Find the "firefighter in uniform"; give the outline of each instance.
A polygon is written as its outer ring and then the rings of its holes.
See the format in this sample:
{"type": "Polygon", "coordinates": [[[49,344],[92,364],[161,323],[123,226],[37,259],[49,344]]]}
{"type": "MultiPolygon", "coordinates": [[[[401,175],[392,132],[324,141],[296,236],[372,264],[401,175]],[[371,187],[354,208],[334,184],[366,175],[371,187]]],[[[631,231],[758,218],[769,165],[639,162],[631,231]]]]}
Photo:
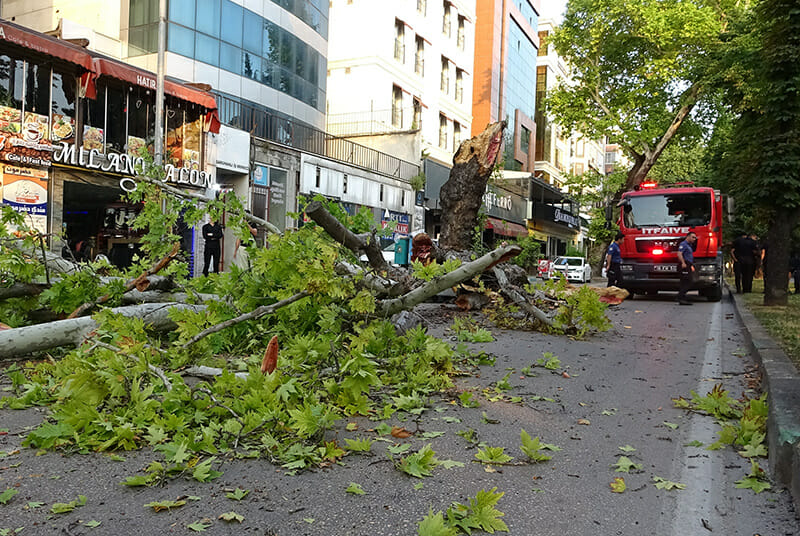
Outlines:
{"type": "Polygon", "coordinates": [[[680,274],[680,285],[677,300],[680,305],[692,305],[692,303],[686,299],[686,294],[693,282],[695,269],[693,263],[693,246],[697,240],[697,235],[693,232],[689,232],[683,241],[679,244],[677,253],[678,261],[678,270],[680,274]]]}
{"type": "Polygon", "coordinates": [[[615,286],[621,288],[621,262],[622,260],[620,246],[625,236],[619,231],[616,235],[614,240],[608,248],[606,258],[606,270],[608,281],[607,287],[615,286]]]}

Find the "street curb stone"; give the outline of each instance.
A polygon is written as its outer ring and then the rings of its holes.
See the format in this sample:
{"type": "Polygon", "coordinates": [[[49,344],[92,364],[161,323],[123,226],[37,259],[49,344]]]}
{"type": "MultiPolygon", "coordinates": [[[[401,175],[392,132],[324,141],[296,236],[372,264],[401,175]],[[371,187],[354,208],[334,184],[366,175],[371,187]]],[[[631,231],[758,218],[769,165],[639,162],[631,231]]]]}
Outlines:
{"type": "Polygon", "coordinates": [[[800,511],[800,375],[790,359],[745,305],[741,297],[729,288],[730,296],[738,315],[744,326],[744,334],[751,352],[759,363],[762,372],[764,390],[768,393],[769,411],[767,426],[767,438],[772,478],[790,489],[796,510],[800,511]]]}

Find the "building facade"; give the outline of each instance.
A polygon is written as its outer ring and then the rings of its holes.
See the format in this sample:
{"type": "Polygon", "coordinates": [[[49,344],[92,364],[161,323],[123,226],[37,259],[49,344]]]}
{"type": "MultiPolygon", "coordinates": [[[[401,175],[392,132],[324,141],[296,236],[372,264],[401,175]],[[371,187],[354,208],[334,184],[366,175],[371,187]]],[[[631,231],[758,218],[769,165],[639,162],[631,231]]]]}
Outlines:
{"type": "MultiPolygon", "coordinates": [[[[147,148],[151,149],[155,128],[155,74],[6,21],[0,21],[0,131],[2,135],[0,190],[2,202],[25,214],[29,224],[47,237],[51,250],[86,261],[102,254],[118,267],[130,266],[142,233],[130,225],[141,207],[125,201],[120,194],[135,187],[145,173],[147,148]]],[[[165,85],[165,114],[168,119],[164,135],[165,156],[163,167],[166,184],[182,189],[199,191],[208,196],[215,182],[214,171],[208,160],[209,136],[220,129],[214,95],[170,80],[165,85]]],[[[193,229],[181,226],[182,246],[188,256],[198,260],[202,245],[193,229]]]]}

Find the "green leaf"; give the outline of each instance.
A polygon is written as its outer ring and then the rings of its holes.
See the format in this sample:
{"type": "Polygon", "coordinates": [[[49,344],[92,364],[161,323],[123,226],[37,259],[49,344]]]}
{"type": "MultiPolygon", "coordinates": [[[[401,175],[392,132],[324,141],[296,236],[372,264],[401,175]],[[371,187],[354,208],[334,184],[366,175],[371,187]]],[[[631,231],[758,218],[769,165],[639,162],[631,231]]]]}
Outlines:
{"type": "Polygon", "coordinates": [[[698,447],[703,447],[704,445],[701,441],[697,440],[693,440],[685,444],[685,446],[698,447]]]}
{"type": "Polygon", "coordinates": [[[345,441],[345,449],[354,452],[358,452],[365,453],[370,452],[373,441],[368,438],[359,438],[354,440],[346,438],[345,441]]]}
{"type": "Polygon", "coordinates": [[[226,493],[226,497],[233,500],[240,501],[246,497],[250,492],[250,490],[244,490],[238,487],[232,492],[226,493]]]}
{"type": "Polygon", "coordinates": [[[4,505],[8,503],[15,495],[19,493],[16,489],[12,488],[8,488],[0,494],[0,502],[4,505]]]}
{"type": "Polygon", "coordinates": [[[212,457],[195,466],[192,476],[194,479],[200,482],[208,482],[223,475],[223,473],[212,469],[210,465],[215,461],[216,457],[212,457]]]}
{"type": "Polygon", "coordinates": [[[448,526],[441,511],[434,513],[431,508],[428,513],[418,525],[418,536],[457,536],[458,532],[456,528],[448,526]]]}
{"type": "Polygon", "coordinates": [[[400,460],[397,468],[410,475],[417,478],[422,478],[426,476],[431,476],[433,469],[440,463],[430,445],[428,444],[418,451],[400,460]]]}
{"type": "Polygon", "coordinates": [[[83,495],[79,495],[78,499],[72,501],[68,503],[54,503],[51,507],[51,512],[54,514],[60,514],[72,512],[76,507],[80,507],[85,505],[87,498],[83,495]]]}
{"type": "Polygon", "coordinates": [[[637,449],[629,445],[624,445],[626,446],[618,447],[619,449],[620,450],[626,453],[628,453],[635,452],[637,449]]]}
{"type": "Polygon", "coordinates": [[[545,449],[553,451],[559,451],[561,449],[555,445],[545,443],[541,443],[539,437],[533,438],[522,428],[520,433],[522,445],[519,447],[525,455],[535,462],[540,462],[550,460],[553,456],[546,455],[540,452],[540,451],[545,449]]]}
{"type": "Polygon", "coordinates": [[[742,451],[738,451],[739,455],[746,458],[761,457],[767,457],[768,453],[767,448],[764,444],[760,443],[756,445],[747,444],[742,451]]]}
{"type": "Polygon", "coordinates": [[[186,505],[186,500],[165,500],[161,501],[157,501],[148,503],[143,506],[147,508],[153,508],[154,512],[166,511],[186,505]]]}
{"type": "Polygon", "coordinates": [[[751,489],[757,494],[761,492],[766,490],[771,489],[771,484],[768,482],[756,477],[749,476],[740,480],[736,481],[736,488],[743,489],[751,489]]]}
{"type": "Polygon", "coordinates": [[[614,481],[610,483],[611,490],[615,493],[623,493],[626,489],[626,485],[623,477],[615,477],[614,481]]]}
{"type": "Polygon", "coordinates": [[[231,512],[224,513],[219,516],[219,520],[220,519],[227,522],[231,522],[235,521],[239,523],[243,522],[245,518],[241,515],[235,512],[231,511],[231,512]]]}
{"type": "Polygon", "coordinates": [[[366,493],[361,486],[362,485],[352,482],[351,481],[349,485],[346,489],[346,492],[349,493],[357,495],[362,495],[366,494],[366,493]]]}
{"type": "Polygon", "coordinates": [[[186,527],[195,532],[203,532],[213,524],[210,522],[204,522],[203,520],[199,520],[188,525],[186,527]]]}
{"type": "Polygon", "coordinates": [[[663,424],[668,427],[674,430],[675,429],[677,429],[679,425],[678,424],[665,421],[664,420],[663,424]]]}
{"type": "Polygon", "coordinates": [[[486,447],[485,449],[481,449],[475,454],[475,458],[485,463],[505,463],[514,459],[510,456],[504,453],[504,447],[486,447]]]}
{"type": "Polygon", "coordinates": [[[440,461],[440,465],[447,469],[451,469],[457,467],[462,468],[466,465],[462,462],[457,461],[448,459],[440,461]]]}
{"type": "Polygon", "coordinates": [[[85,526],[91,528],[95,528],[101,525],[101,521],[91,520],[89,521],[84,523],[85,526]]]}
{"type": "Polygon", "coordinates": [[[666,480],[658,476],[654,476],[653,479],[656,488],[661,489],[670,490],[675,489],[682,490],[686,488],[686,485],[679,483],[666,480]]]}
{"type": "Polygon", "coordinates": [[[640,470],[644,467],[640,464],[635,463],[626,456],[619,456],[617,463],[612,465],[615,469],[616,472],[623,472],[630,473],[631,469],[640,470]]]}
{"type": "Polygon", "coordinates": [[[36,509],[41,507],[46,503],[42,502],[34,501],[30,501],[26,504],[25,508],[28,509],[36,509]]]}

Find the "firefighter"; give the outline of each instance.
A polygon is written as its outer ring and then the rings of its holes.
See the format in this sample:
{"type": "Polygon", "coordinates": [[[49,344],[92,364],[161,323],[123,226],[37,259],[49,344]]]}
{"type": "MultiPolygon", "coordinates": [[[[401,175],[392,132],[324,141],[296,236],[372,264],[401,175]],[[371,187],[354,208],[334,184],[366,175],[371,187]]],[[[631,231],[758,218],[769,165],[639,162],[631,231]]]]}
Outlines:
{"type": "Polygon", "coordinates": [[[607,287],[615,286],[617,287],[621,287],[621,262],[622,260],[620,246],[624,238],[623,233],[619,232],[615,236],[614,240],[608,247],[606,258],[606,271],[608,280],[607,287]]]}
{"type": "Polygon", "coordinates": [[[678,270],[680,274],[680,285],[677,300],[680,305],[692,305],[692,303],[686,299],[686,293],[690,288],[694,279],[693,250],[693,246],[697,240],[697,235],[693,232],[689,232],[683,241],[679,244],[677,253],[678,261],[678,270]]]}

